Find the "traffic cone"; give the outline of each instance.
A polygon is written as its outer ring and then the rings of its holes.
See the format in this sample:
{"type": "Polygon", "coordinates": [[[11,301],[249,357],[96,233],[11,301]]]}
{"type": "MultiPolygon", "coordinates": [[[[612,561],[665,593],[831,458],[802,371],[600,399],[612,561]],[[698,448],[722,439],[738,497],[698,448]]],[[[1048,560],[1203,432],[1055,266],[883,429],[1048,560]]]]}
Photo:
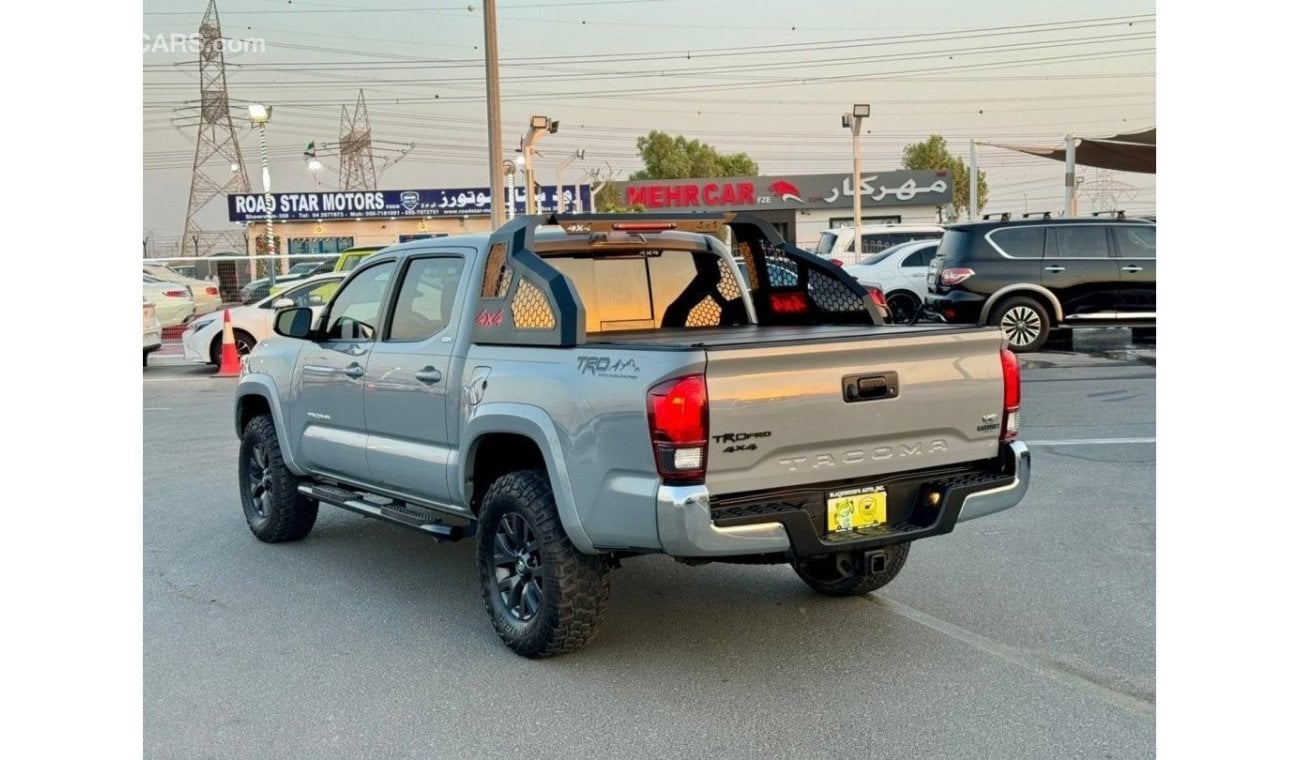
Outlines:
{"type": "Polygon", "coordinates": [[[215,377],[238,377],[241,373],[240,360],[234,338],[230,312],[227,308],[224,313],[223,324],[223,338],[221,364],[215,377]]]}

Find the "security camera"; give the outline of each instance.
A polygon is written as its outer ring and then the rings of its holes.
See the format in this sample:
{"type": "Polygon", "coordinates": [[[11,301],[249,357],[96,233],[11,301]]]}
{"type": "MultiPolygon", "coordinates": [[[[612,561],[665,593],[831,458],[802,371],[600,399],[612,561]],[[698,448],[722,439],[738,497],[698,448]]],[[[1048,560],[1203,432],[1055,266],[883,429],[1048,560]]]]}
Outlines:
{"type": "Polygon", "coordinates": [[[849,113],[842,114],[842,127],[847,128],[851,128],[852,124],[852,117],[849,113]]]}
{"type": "Polygon", "coordinates": [[[558,132],[559,126],[559,120],[555,120],[550,122],[548,129],[549,133],[553,134],[558,132]]]}

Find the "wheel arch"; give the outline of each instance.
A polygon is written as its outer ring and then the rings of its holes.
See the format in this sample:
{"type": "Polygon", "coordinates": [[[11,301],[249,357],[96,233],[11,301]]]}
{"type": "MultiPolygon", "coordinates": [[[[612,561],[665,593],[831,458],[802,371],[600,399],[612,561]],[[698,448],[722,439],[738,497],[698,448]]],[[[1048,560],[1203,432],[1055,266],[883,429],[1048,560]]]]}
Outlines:
{"type": "Polygon", "coordinates": [[[530,405],[514,403],[481,404],[461,436],[463,455],[454,473],[453,495],[477,514],[477,504],[491,482],[480,480],[515,470],[542,467],[549,477],[561,523],[573,544],[583,553],[596,553],[594,546],[580,522],[563,454],[565,450],[554,422],[542,409],[530,405]]]}
{"type": "Polygon", "coordinates": [[[258,375],[247,375],[241,378],[236,390],[234,417],[236,437],[241,438],[249,421],[258,416],[269,414],[276,428],[279,446],[284,463],[294,473],[301,476],[308,473],[298,465],[289,446],[283,412],[278,397],[269,381],[258,375]]]}
{"type": "Polygon", "coordinates": [[[989,323],[990,316],[1008,299],[1014,297],[1028,297],[1040,303],[1046,311],[1051,321],[1049,328],[1059,326],[1063,320],[1063,312],[1060,302],[1050,290],[1039,285],[1028,283],[1019,283],[1001,288],[986,299],[979,318],[979,324],[985,325],[989,323]]]}

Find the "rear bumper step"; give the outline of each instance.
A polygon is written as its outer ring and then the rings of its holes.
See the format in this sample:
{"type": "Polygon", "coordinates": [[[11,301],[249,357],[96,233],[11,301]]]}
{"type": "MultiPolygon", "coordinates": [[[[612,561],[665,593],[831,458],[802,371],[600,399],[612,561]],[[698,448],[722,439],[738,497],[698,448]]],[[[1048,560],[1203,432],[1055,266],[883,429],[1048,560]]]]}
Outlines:
{"type": "Polygon", "coordinates": [[[455,541],[467,536],[465,526],[449,524],[443,516],[429,510],[395,501],[381,504],[369,500],[362,493],[326,484],[312,483],[298,485],[298,491],[307,497],[369,517],[410,528],[441,541],[455,541]]]}
{"type": "Polygon", "coordinates": [[[841,482],[782,491],[725,497],[711,504],[706,487],[660,487],[658,506],[659,533],[665,553],[682,557],[709,557],[790,552],[801,558],[851,550],[869,550],[950,532],[958,522],[991,514],[1018,504],[1028,490],[1031,460],[1027,446],[1018,441],[1002,446],[996,463],[984,470],[952,469],[904,474],[870,482],[888,487],[892,515],[897,508],[900,518],[880,525],[832,534],[824,530],[826,491],[849,486],[841,482]],[[938,503],[930,506],[929,494],[938,494],[938,503]]]}

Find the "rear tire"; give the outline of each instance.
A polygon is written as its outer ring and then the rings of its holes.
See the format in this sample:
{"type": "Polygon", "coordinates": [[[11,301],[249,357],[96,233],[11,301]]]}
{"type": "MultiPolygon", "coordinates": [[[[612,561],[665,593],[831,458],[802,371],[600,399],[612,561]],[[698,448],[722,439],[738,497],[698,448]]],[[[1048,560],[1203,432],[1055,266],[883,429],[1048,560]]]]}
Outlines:
{"type": "Polygon", "coordinates": [[[989,324],[999,327],[1008,341],[1010,350],[1019,353],[1039,351],[1047,340],[1051,326],[1050,319],[1045,308],[1036,300],[1026,297],[1013,297],[1001,303],[993,312],[989,324]]]}
{"type": "Polygon", "coordinates": [[[261,541],[272,543],[298,540],[309,534],[317,517],[319,503],[298,492],[299,478],[284,465],[273,420],[269,415],[262,415],[249,422],[242,437],[239,458],[239,477],[241,501],[250,530],[261,541]]]}
{"type": "Polygon", "coordinates": [[[893,323],[906,325],[914,323],[921,305],[920,299],[910,292],[904,291],[897,291],[888,295],[886,302],[893,323]]]}
{"type": "Polygon", "coordinates": [[[500,638],[517,654],[531,658],[542,658],[575,651],[593,638],[609,597],[608,562],[602,557],[580,553],[568,539],[557,513],[549,479],[543,470],[510,472],[493,482],[484,497],[478,529],[478,568],[485,607],[500,638]]]}
{"type": "Polygon", "coordinates": [[[845,552],[793,562],[792,566],[798,576],[811,588],[821,594],[834,597],[862,596],[882,588],[894,579],[903,568],[910,550],[910,542],[885,547],[885,568],[882,572],[870,573],[865,550],[845,552]]]}

